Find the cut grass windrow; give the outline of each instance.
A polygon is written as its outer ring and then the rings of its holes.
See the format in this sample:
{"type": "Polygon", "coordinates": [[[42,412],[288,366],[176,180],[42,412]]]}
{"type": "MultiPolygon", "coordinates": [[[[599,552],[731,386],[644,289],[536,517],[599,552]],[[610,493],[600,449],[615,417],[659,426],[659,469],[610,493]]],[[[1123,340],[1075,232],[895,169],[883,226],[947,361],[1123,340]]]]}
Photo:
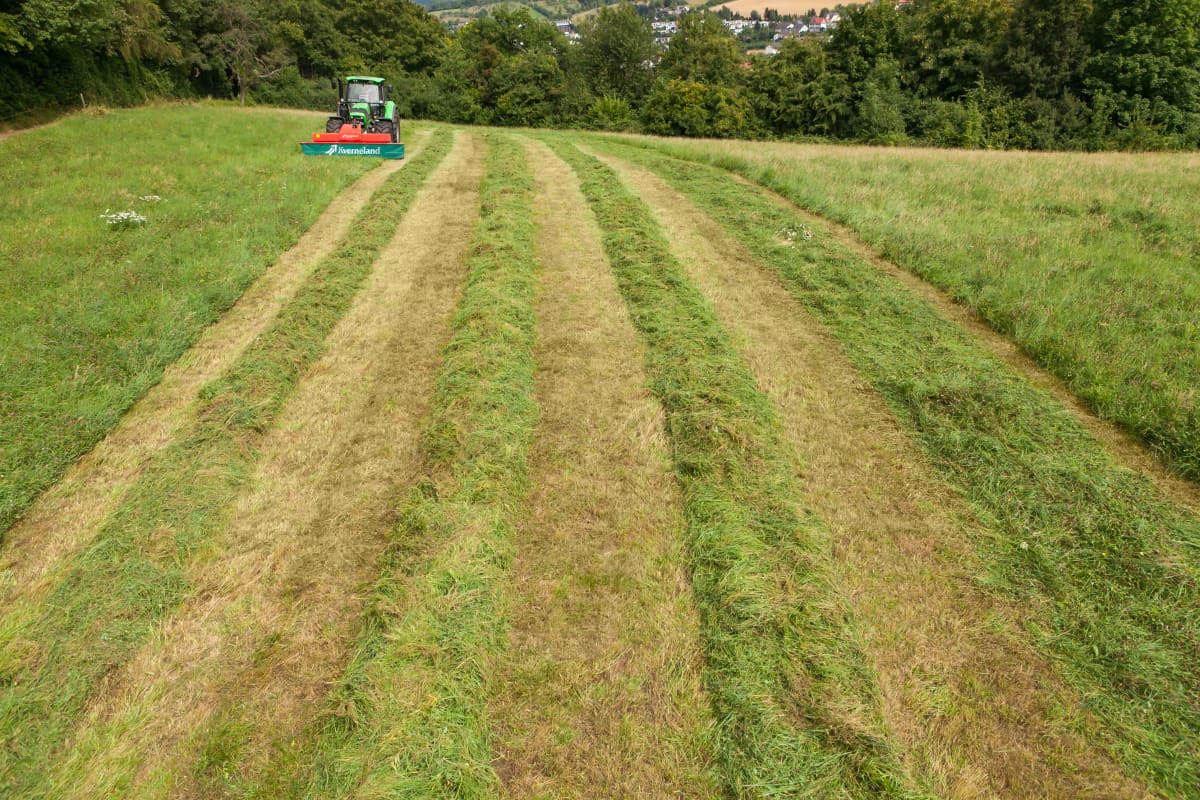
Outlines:
{"type": "Polygon", "coordinates": [[[1164,500],[1142,476],[1121,467],[1054,398],[1023,381],[964,332],[866,260],[837,243],[822,225],[771,196],[716,169],[608,142],[602,148],[651,168],[713,216],[778,276],[804,306],[827,325],[857,368],[884,398],[941,472],[967,497],[989,534],[978,543],[989,569],[985,583],[1024,602],[1030,609],[1030,636],[1049,655],[1103,723],[1106,742],[1129,767],[1172,796],[1193,797],[1200,780],[1200,589],[1197,585],[1200,519],[1164,500]],[[807,229],[812,238],[786,235],[807,229]]]}
{"type": "Polygon", "coordinates": [[[1143,787],[1127,777],[1107,751],[1079,734],[1080,701],[1024,636],[1022,605],[977,585],[980,564],[974,548],[979,526],[960,494],[942,481],[877,393],[858,375],[837,342],[757,259],[714,220],[656,175],[627,161],[601,156],[653,210],[691,276],[735,338],[759,384],[778,409],[788,444],[799,453],[806,504],[826,523],[831,535],[837,584],[850,603],[866,655],[877,675],[882,713],[905,763],[928,779],[946,800],[977,800],[981,797],[1035,800],[1132,800],[1149,796],[1143,787]]]}
{"type": "Polygon", "coordinates": [[[225,524],[231,504],[255,460],[260,439],[305,370],[322,351],[325,337],[346,310],[421,184],[446,153],[450,142],[436,139],[408,166],[391,176],[353,226],[353,237],[317,267],[268,329],[252,343],[227,373],[203,389],[196,421],[154,460],[89,546],[66,567],[60,583],[43,604],[12,609],[0,622],[0,794],[10,797],[37,797],[44,764],[53,759],[94,691],[110,670],[128,660],[158,621],[171,614],[189,592],[188,563],[206,556],[213,531],[225,524]]]}
{"type": "Polygon", "coordinates": [[[310,751],[283,755],[280,772],[266,779],[263,796],[445,798],[492,798],[497,791],[488,724],[486,683],[493,661],[507,641],[504,607],[515,519],[526,487],[526,454],[538,413],[532,397],[534,374],[534,230],[531,206],[532,184],[521,148],[509,138],[491,136],[482,194],[482,213],[469,259],[467,284],[432,402],[432,414],[422,442],[432,474],[408,499],[364,623],[363,637],[334,699],[334,711],[314,732],[310,751]]]}
{"type": "Polygon", "coordinates": [[[799,496],[775,411],[758,388],[704,299],[688,280],[646,207],[622,187],[613,171],[557,137],[548,142],[575,169],[604,233],[603,242],[634,324],[647,343],[647,374],[665,411],[676,474],[683,491],[688,556],[706,658],[705,679],[716,716],[715,746],[729,792],[739,797],[921,797],[881,730],[874,682],[839,597],[829,581],[828,535],[819,521],[796,508],[799,496]]]}
{"type": "MultiPolygon", "coordinates": [[[[404,162],[396,161],[370,171],[338,195],[300,239],[242,294],[231,308],[201,334],[191,349],[164,370],[161,381],[140,398],[96,447],[70,467],[59,481],[48,487],[5,534],[0,556],[0,608],[17,599],[26,602],[47,592],[56,567],[85,544],[119,504],[126,490],[137,480],[142,470],[190,419],[199,390],[223,374],[260,332],[265,330],[315,266],[342,241],[351,224],[379,186],[404,162]]],[[[427,129],[419,134],[419,143],[429,135],[427,129]]]]}
{"type": "Polygon", "coordinates": [[[792,145],[676,141],[656,143],[655,148],[730,170],[773,189],[799,205],[848,226],[875,249],[970,307],[1042,366],[1056,375],[1096,413],[1133,433],[1179,474],[1200,482],[1200,323],[1194,310],[1200,305],[1200,284],[1194,277],[1200,246],[1195,210],[1200,201],[1200,158],[1195,154],[1114,154],[984,153],[920,150],[829,148],[792,145]]]}
{"type": "Polygon", "coordinates": [[[124,666],[108,675],[46,778],[58,800],[233,796],[253,782],[279,743],[294,740],[323,708],[328,688],[342,672],[358,633],[365,592],[378,575],[377,560],[395,523],[396,500],[420,472],[419,435],[464,278],[466,253],[478,218],[477,192],[482,174],[482,149],[475,136],[464,135],[419,192],[349,308],[326,339],[324,352],[308,371],[261,442],[252,476],[233,505],[231,523],[214,533],[212,545],[220,555],[191,566],[192,594],[124,666]]]}
{"type": "Polygon", "coordinates": [[[684,565],[682,503],[671,469],[661,408],[647,387],[642,349],[601,244],[601,232],[570,168],[541,143],[526,140],[536,188],[535,213],[539,283],[537,295],[536,396],[540,417],[529,455],[530,489],[518,529],[509,608],[510,645],[491,685],[490,717],[503,796],[512,800],[553,797],[656,800],[721,796],[711,749],[712,709],[703,686],[698,622],[684,565]]]}

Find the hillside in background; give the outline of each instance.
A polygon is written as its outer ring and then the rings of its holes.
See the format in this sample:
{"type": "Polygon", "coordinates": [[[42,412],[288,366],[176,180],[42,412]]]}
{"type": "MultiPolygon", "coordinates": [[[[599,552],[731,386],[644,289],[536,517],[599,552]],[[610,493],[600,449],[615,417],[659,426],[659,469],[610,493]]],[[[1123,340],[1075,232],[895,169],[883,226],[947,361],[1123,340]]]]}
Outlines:
{"type": "Polygon", "coordinates": [[[598,5],[598,0],[537,0],[525,6],[504,3],[442,7],[432,13],[408,0],[298,0],[282,5],[261,0],[222,0],[206,3],[141,0],[19,0],[0,13],[0,124],[21,124],[89,103],[129,105],[154,97],[216,96],[274,105],[332,109],[333,77],[349,73],[378,72],[397,86],[401,113],[411,117],[472,124],[573,127],[731,138],[822,138],[882,144],[918,143],[989,149],[1187,149],[1200,144],[1200,0],[1118,2],[1114,0],[918,0],[817,8],[813,3],[796,20],[780,19],[780,8],[748,9],[744,19],[714,0],[692,13],[679,6],[598,5]]]}

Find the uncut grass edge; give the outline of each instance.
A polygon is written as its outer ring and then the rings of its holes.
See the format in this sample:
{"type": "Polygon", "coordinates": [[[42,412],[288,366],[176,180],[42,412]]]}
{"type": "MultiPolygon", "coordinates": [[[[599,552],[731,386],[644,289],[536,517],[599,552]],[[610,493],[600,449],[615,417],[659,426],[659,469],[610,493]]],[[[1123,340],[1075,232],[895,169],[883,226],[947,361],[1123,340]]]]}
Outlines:
{"type": "Polygon", "coordinates": [[[482,213],[468,260],[469,275],[438,379],[422,444],[430,473],[407,498],[364,619],[364,631],[352,660],[331,699],[332,707],[297,751],[281,754],[275,774],[268,775],[254,793],[265,796],[322,797],[491,798],[498,792],[487,712],[487,683],[494,660],[507,644],[505,606],[515,522],[526,487],[526,456],[538,415],[533,395],[535,260],[531,203],[533,187],[522,149],[510,138],[485,133],[489,148],[481,194],[482,213]]]}
{"type": "Polygon", "coordinates": [[[707,798],[721,795],[711,749],[712,709],[703,687],[698,623],[682,554],[682,502],[670,467],[662,409],[647,387],[643,351],[600,243],[601,234],[569,166],[536,140],[523,140],[534,175],[539,281],[537,294],[536,395],[541,414],[529,455],[530,484],[518,530],[509,609],[510,643],[489,692],[497,766],[507,798],[707,798]]]}
{"type": "MultiPolygon", "coordinates": [[[[1196,406],[1169,402],[1156,394],[1148,404],[1136,392],[1156,392],[1152,374],[1134,388],[1097,379],[1089,364],[1079,359],[1065,347],[1035,340],[1026,320],[1020,316],[982,303],[982,298],[958,287],[954,302],[963,302],[988,326],[1002,336],[1010,337],[1025,356],[1053,375],[1088,409],[1098,417],[1117,426],[1145,448],[1172,474],[1200,486],[1200,430],[1196,421],[1196,406]]],[[[768,164],[758,165],[750,159],[726,153],[706,153],[693,146],[626,138],[622,143],[663,153],[692,162],[705,164],[737,174],[776,193],[830,224],[842,226],[861,239],[864,235],[850,214],[826,204],[816,207],[791,184],[784,173],[768,164]]],[[[932,264],[898,256],[901,268],[945,292],[951,289],[932,264]]],[[[887,248],[889,243],[880,236],[876,246],[887,248]]]]}
{"type": "MultiPolygon", "coordinates": [[[[45,489],[5,534],[0,550],[0,604],[13,601],[27,602],[31,596],[48,590],[46,576],[52,576],[55,566],[87,544],[87,539],[107,519],[156,452],[171,443],[196,410],[195,398],[199,390],[225,371],[260,331],[265,330],[312,269],[341,242],[353,219],[391,172],[409,162],[394,162],[371,170],[337,195],[312,226],[260,276],[217,321],[205,328],[191,349],[165,368],[161,380],[139,398],[97,445],[68,468],[60,480],[45,489]]],[[[422,146],[429,132],[426,128],[419,137],[422,146]]]]}
{"type": "Polygon", "coordinates": [[[794,223],[787,202],[716,167],[607,141],[600,148],[650,168],[724,225],[830,330],[860,373],[874,386],[942,474],[965,495],[990,537],[976,543],[989,570],[981,579],[990,588],[1020,599],[1032,610],[1028,634],[1083,698],[1085,708],[1101,723],[1081,732],[1107,746],[1129,771],[1171,796],[1192,797],[1200,779],[1200,679],[1194,666],[1198,641],[1200,519],[1161,497],[1146,478],[1121,466],[1054,397],[1031,385],[895,279],[814,227],[811,240],[784,243],[777,232],[794,223]]]}
{"type": "Polygon", "coordinates": [[[196,418],[174,443],[158,454],[89,547],[67,564],[60,582],[44,603],[0,618],[0,738],[10,744],[0,752],[0,791],[12,797],[41,797],[42,761],[53,757],[104,675],[135,652],[157,622],[172,613],[188,594],[187,563],[208,554],[211,532],[225,524],[230,507],[257,455],[256,445],[303,374],[323,350],[324,338],[345,312],[418,189],[449,149],[448,141],[434,142],[383,184],[352,226],[355,235],[315,268],[268,329],[259,335],[226,373],[203,389],[196,418]]]}
{"type": "Polygon", "coordinates": [[[706,659],[704,678],[716,715],[715,745],[727,791],[738,797],[925,797],[929,794],[902,766],[882,727],[874,678],[867,667],[845,609],[830,582],[828,535],[819,521],[797,509],[801,496],[792,478],[774,409],[758,389],[705,300],[688,280],[647,208],[622,187],[614,171],[559,137],[545,137],[551,148],[573,168],[603,230],[603,243],[635,327],[647,345],[647,369],[652,389],[664,407],[676,475],[683,492],[688,557],[706,659]]]}
{"type": "MultiPolygon", "coordinates": [[[[11,192],[4,233],[25,246],[4,253],[6,286],[0,401],[0,542],[40,496],[101,441],[164,374],[275,260],[297,241],[335,195],[368,168],[341,163],[335,168],[309,166],[289,149],[253,143],[240,159],[229,154],[248,149],[235,119],[181,104],[174,108],[123,109],[101,118],[64,119],[64,126],[4,144],[4,179],[23,190],[11,192]],[[136,230],[109,231],[92,211],[125,202],[127,190],[139,194],[153,186],[167,197],[148,212],[149,222],[136,230]],[[278,178],[292,180],[292,191],[273,194],[281,212],[262,215],[261,206],[278,178]],[[152,157],[138,147],[114,148],[113,142],[153,138],[152,157]],[[227,145],[218,155],[189,135],[194,131],[227,145]],[[48,148],[72,157],[49,161],[32,155],[48,148]],[[75,146],[92,134],[105,141],[95,149],[75,146]],[[52,180],[36,165],[59,164],[52,180]],[[242,226],[241,220],[270,219],[271,224],[242,226]],[[27,234],[44,230],[43,246],[27,234]],[[171,164],[146,171],[155,160],[171,164]],[[228,222],[218,227],[211,222],[224,216],[228,222]],[[201,177],[208,168],[218,177],[201,177]],[[20,309],[39,309],[33,317],[20,309]],[[34,219],[27,209],[41,209],[34,219]],[[61,190],[76,183],[70,195],[61,190]]],[[[286,131],[288,120],[264,119],[259,136],[286,131]]]]}

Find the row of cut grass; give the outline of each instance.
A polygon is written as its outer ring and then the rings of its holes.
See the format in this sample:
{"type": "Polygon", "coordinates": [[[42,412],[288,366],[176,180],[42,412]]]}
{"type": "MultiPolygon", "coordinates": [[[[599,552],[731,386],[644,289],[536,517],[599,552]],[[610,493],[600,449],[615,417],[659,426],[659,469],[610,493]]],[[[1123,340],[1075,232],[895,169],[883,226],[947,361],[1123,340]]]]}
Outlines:
{"type": "Polygon", "coordinates": [[[827,228],[807,220],[761,191],[713,168],[614,143],[601,148],[654,170],[720,222],[781,279],[794,296],[832,331],[857,369],[874,385],[942,473],[967,497],[991,536],[977,543],[989,567],[985,583],[1023,601],[1030,610],[1030,636],[1052,658],[1107,730],[1106,742],[1128,766],[1171,796],[1192,797],[1200,781],[1200,568],[1200,519],[1161,498],[1145,478],[1120,466],[1057,401],[1013,374],[977,342],[891,278],[834,240],[827,228]],[[780,236],[808,225],[812,238],[780,236]]]}
{"type": "Polygon", "coordinates": [[[144,641],[154,625],[173,612],[190,592],[189,565],[196,558],[220,557],[210,549],[214,532],[222,527],[240,487],[255,462],[260,439],[303,374],[323,350],[326,335],[341,318],[421,185],[447,152],[450,143],[440,138],[384,183],[354,223],[352,238],[317,266],[267,330],[254,341],[227,373],[203,389],[196,418],[174,443],[157,456],[86,550],[70,562],[47,601],[9,609],[0,621],[0,741],[0,795],[17,798],[54,796],[53,788],[42,785],[44,764],[53,759],[87,702],[108,673],[124,664],[144,641]]]}
{"type": "Polygon", "coordinates": [[[515,520],[526,488],[526,455],[538,414],[533,394],[535,260],[531,181],[522,149],[510,138],[490,135],[481,216],[470,255],[467,284],[436,387],[422,444],[432,473],[408,498],[365,619],[363,636],[332,702],[335,710],[311,731],[311,740],[288,754],[252,793],[257,796],[447,798],[492,798],[497,792],[488,724],[486,684],[495,658],[506,646],[505,602],[515,520]]]}
{"type": "Polygon", "coordinates": [[[781,438],[781,424],[703,297],[690,283],[646,206],[622,187],[614,172],[559,137],[548,142],[574,169],[604,233],[603,242],[634,324],[647,344],[647,371],[652,389],[664,407],[675,470],[683,492],[687,552],[706,659],[704,678],[714,706],[716,754],[729,792],[739,797],[922,797],[881,731],[875,684],[830,578],[828,534],[818,520],[797,510],[799,493],[781,438]]]}
{"type": "Polygon", "coordinates": [[[310,224],[340,190],[371,167],[368,159],[301,159],[292,143],[311,131],[311,121],[291,114],[256,113],[252,126],[244,114],[192,105],[113,112],[101,118],[80,115],[0,142],[0,184],[8,187],[0,198],[0,536],[38,494],[109,431],[129,407],[160,379],[164,367],[179,357],[310,224]],[[99,215],[128,209],[143,213],[148,222],[128,231],[111,228],[99,215]]]}
{"type": "Polygon", "coordinates": [[[655,148],[731,170],[773,189],[799,205],[852,228],[866,243],[966,304],[1064,382],[1100,415],[1136,434],[1183,476],[1200,481],[1200,286],[1194,267],[1200,255],[1200,232],[1195,209],[1200,206],[1200,158],[1195,155],[986,154],[717,143],[659,143],[655,148]]]}

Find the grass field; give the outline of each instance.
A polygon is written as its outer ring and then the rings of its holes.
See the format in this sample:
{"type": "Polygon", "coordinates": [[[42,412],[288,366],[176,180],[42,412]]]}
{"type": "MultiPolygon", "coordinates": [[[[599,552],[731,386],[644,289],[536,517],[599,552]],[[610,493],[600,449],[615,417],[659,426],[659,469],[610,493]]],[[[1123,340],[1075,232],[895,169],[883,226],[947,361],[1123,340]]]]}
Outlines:
{"type": "Polygon", "coordinates": [[[4,141],[0,177],[8,187],[37,187],[37,191],[8,191],[0,202],[0,262],[3,266],[0,311],[0,524],[4,528],[70,463],[89,451],[136,399],[159,380],[164,366],[176,360],[315,219],[339,191],[369,166],[305,162],[259,146],[259,142],[308,138],[308,120],[280,115],[255,117],[253,126],[218,110],[195,107],[70,118],[40,131],[4,141]],[[100,217],[129,209],[144,216],[145,224],[120,231],[100,217]]]}
{"type": "Polygon", "coordinates": [[[1188,474],[1187,363],[1199,345],[1181,321],[1195,291],[1192,156],[1028,156],[706,143],[427,125],[408,136],[403,163],[301,158],[294,144],[320,117],[185,106],[76,118],[0,141],[0,164],[14,187],[0,219],[7,310],[4,445],[7,501],[0,574],[0,796],[16,798],[490,798],[495,797],[1200,798],[1200,486],[1161,467],[1188,474]],[[129,144],[92,148],[65,177],[40,157],[78,136],[129,144]],[[149,195],[142,226],[110,231],[99,214],[149,195]],[[50,435],[58,413],[89,419],[72,437],[50,435]]]}
{"type": "Polygon", "coordinates": [[[981,154],[725,143],[670,146],[669,150],[730,168],[777,191],[807,209],[848,226],[870,246],[939,287],[1010,338],[1100,414],[1134,432],[1189,479],[1200,479],[1200,319],[1200,287],[1193,268],[1200,251],[1200,233],[1194,210],[1200,202],[1199,156],[1185,154],[1155,157],[1111,155],[981,154]]]}

